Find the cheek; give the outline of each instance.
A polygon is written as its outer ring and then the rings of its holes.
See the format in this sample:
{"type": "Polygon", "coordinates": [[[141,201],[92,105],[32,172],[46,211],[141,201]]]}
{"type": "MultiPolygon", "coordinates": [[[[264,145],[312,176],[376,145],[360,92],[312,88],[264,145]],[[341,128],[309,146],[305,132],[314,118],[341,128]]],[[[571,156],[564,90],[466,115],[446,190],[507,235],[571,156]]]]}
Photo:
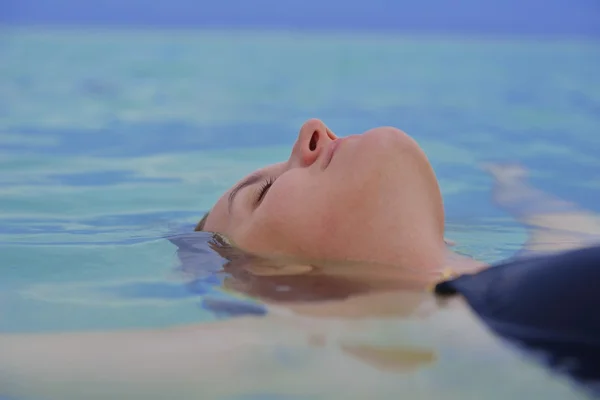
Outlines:
{"type": "Polygon", "coordinates": [[[381,203],[371,197],[378,191],[373,187],[380,184],[376,173],[351,173],[347,171],[327,175],[311,176],[305,171],[289,171],[284,177],[280,177],[263,202],[248,221],[237,243],[244,249],[266,255],[275,253],[302,258],[321,259],[336,258],[347,253],[349,246],[353,247],[361,239],[357,227],[364,227],[364,221],[371,221],[373,212],[380,212],[381,203]]]}
{"type": "Polygon", "coordinates": [[[317,256],[320,252],[320,244],[325,242],[324,238],[331,235],[336,213],[332,209],[332,201],[327,191],[323,190],[317,179],[306,180],[301,177],[294,179],[290,176],[278,183],[270,192],[267,198],[253,216],[251,226],[247,233],[248,244],[252,243],[252,247],[262,252],[276,252],[290,255],[317,256]]]}

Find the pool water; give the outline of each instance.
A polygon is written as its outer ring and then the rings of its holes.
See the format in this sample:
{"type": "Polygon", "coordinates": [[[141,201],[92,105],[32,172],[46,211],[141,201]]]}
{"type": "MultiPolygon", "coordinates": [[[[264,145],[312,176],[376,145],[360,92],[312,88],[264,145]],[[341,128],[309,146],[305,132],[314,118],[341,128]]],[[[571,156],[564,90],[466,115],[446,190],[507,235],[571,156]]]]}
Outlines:
{"type": "MultiPolygon", "coordinates": [[[[304,119],[321,117],[338,135],[356,134],[377,125],[394,125],[410,133],[425,149],[440,180],[447,214],[447,237],[457,242],[457,249],[489,263],[517,253],[526,238],[524,228],[491,202],[491,178],[480,169],[481,163],[490,161],[519,162],[529,169],[532,185],[600,213],[600,74],[600,46],[597,41],[576,39],[550,40],[511,38],[468,39],[453,37],[206,31],[123,31],[4,29],[0,41],[0,332],[51,332],[159,328],[233,318],[235,312],[223,314],[205,304],[208,298],[248,305],[249,300],[221,291],[209,272],[201,290],[192,290],[178,269],[176,247],[164,237],[188,232],[226,189],[252,169],[286,158],[304,119]]],[[[401,393],[435,393],[439,392],[382,382],[385,374],[357,364],[349,367],[357,388],[377,384],[384,399],[401,393]]],[[[501,394],[500,367],[480,358],[481,389],[501,394]]],[[[555,398],[584,396],[560,383],[547,386],[535,383],[529,394],[555,398]]],[[[454,380],[440,387],[469,387],[468,375],[455,372],[454,380]]],[[[345,393],[341,379],[330,393],[345,393]]],[[[339,365],[334,356],[322,365],[339,365]]],[[[267,400],[267,392],[253,396],[267,400]]]]}

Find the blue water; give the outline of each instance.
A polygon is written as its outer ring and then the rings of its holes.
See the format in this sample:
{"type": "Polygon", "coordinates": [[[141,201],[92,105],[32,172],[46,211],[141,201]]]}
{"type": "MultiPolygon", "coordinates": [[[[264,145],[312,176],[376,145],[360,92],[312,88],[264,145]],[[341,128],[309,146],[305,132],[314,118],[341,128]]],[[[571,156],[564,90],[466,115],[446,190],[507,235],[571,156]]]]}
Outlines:
{"type": "Polygon", "coordinates": [[[491,179],[479,168],[486,161],[517,161],[528,167],[533,185],[600,213],[600,43],[592,40],[474,39],[454,37],[205,31],[3,30],[0,49],[0,332],[29,332],[157,327],[222,319],[218,299],[231,301],[235,309],[261,313],[253,304],[218,289],[219,282],[208,274],[201,289],[190,289],[190,283],[177,269],[176,249],[164,236],[189,231],[224,190],[252,169],[287,157],[300,125],[306,118],[320,117],[339,135],[358,133],[377,125],[396,125],[415,137],[426,151],[441,182],[447,214],[447,236],[457,242],[457,249],[490,263],[516,253],[525,239],[525,229],[490,202],[491,179]]]}

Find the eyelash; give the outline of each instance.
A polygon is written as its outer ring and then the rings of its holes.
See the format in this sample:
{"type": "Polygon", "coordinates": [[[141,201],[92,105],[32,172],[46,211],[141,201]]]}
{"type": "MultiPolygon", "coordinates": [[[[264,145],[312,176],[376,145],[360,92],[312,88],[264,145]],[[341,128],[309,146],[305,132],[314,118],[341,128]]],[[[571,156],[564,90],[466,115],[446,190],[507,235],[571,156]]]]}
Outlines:
{"type": "Polygon", "coordinates": [[[274,178],[267,178],[262,184],[258,192],[258,197],[257,195],[256,204],[258,205],[263,199],[268,191],[271,187],[275,180],[274,178]]]}

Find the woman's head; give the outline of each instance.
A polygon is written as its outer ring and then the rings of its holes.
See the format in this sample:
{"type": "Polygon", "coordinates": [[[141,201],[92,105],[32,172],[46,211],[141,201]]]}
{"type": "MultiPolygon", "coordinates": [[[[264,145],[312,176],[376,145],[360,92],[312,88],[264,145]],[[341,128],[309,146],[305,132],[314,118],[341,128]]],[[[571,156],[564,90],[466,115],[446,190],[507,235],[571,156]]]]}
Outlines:
{"type": "Polygon", "coordinates": [[[338,139],[320,120],[309,120],[301,128],[288,160],[259,169],[243,179],[220,198],[205,219],[199,223],[197,229],[224,234],[238,247],[255,254],[290,257],[306,260],[347,260],[391,263],[432,265],[440,261],[434,250],[443,247],[444,214],[440,192],[432,169],[426,157],[415,141],[399,130],[388,127],[376,128],[358,135],[338,139]]]}

